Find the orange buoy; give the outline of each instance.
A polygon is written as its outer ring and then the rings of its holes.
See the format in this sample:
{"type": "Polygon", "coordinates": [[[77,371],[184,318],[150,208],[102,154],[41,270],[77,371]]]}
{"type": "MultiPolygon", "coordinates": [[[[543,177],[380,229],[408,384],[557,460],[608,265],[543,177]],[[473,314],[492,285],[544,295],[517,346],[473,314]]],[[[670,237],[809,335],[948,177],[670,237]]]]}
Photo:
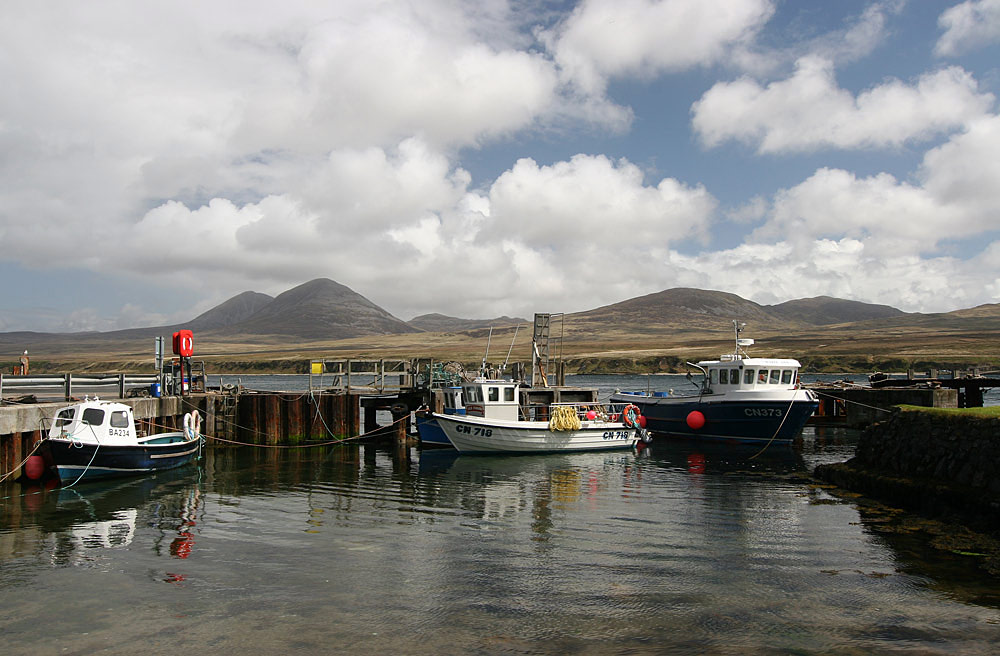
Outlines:
{"type": "Polygon", "coordinates": [[[695,410],[690,412],[689,412],[686,418],[686,422],[689,427],[694,430],[698,430],[704,426],[706,422],[706,418],[702,412],[695,410]]]}

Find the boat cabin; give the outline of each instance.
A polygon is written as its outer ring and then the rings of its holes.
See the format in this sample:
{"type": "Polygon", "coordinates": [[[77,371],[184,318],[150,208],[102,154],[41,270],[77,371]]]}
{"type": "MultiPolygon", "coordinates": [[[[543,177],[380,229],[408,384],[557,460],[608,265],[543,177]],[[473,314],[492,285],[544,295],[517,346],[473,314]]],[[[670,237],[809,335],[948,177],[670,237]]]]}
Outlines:
{"type": "Polygon", "coordinates": [[[465,408],[462,397],[462,386],[443,387],[440,391],[442,397],[444,414],[465,414],[465,408]]]}
{"type": "Polygon", "coordinates": [[[702,389],[716,393],[723,393],[731,391],[758,391],[788,389],[794,389],[798,381],[798,371],[801,365],[795,359],[748,358],[724,358],[717,361],[701,361],[695,365],[705,373],[702,389]]]}
{"type": "Polygon", "coordinates": [[[138,441],[131,407],[121,403],[100,401],[95,398],[60,409],[54,419],[48,435],[53,439],[69,440],[82,443],[108,445],[137,445],[138,441]]]}
{"type": "Polygon", "coordinates": [[[466,415],[486,418],[516,421],[519,417],[518,383],[506,380],[477,379],[462,386],[462,391],[466,415]]]}

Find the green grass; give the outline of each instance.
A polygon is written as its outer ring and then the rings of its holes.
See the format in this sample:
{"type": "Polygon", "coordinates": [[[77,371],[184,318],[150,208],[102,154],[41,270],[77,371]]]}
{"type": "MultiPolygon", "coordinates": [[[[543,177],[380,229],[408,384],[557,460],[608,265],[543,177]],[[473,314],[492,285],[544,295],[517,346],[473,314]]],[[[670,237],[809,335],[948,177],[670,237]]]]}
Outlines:
{"type": "Polygon", "coordinates": [[[900,410],[904,412],[922,412],[942,416],[967,416],[987,418],[1000,418],[1000,406],[995,406],[975,408],[930,408],[921,406],[905,405],[899,405],[900,410]]]}

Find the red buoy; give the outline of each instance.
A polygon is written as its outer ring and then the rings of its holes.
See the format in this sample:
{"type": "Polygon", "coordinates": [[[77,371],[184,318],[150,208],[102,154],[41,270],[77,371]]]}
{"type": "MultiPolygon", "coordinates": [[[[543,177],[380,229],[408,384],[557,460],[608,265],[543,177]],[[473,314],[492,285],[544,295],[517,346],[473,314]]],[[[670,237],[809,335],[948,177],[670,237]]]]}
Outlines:
{"type": "Polygon", "coordinates": [[[695,410],[689,413],[686,418],[686,422],[689,427],[694,430],[698,430],[704,426],[706,422],[706,418],[702,412],[695,410]]]}
{"type": "Polygon", "coordinates": [[[45,474],[45,465],[44,458],[38,454],[29,456],[24,466],[24,473],[27,478],[31,480],[39,480],[45,474]]]}
{"type": "Polygon", "coordinates": [[[641,428],[645,429],[647,424],[647,420],[645,416],[640,414],[639,419],[639,424],[641,428]]]}

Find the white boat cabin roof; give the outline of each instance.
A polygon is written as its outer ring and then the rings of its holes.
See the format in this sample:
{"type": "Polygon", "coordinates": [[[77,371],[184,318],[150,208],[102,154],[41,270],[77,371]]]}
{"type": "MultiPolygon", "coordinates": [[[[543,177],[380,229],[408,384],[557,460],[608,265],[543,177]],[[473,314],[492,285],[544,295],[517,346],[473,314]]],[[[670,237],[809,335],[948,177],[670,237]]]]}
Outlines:
{"type": "Polygon", "coordinates": [[[487,418],[516,420],[518,416],[519,404],[518,391],[520,384],[516,381],[478,378],[473,381],[464,383],[462,387],[463,393],[463,399],[467,415],[487,418]]]}
{"type": "Polygon", "coordinates": [[[798,371],[801,365],[797,360],[791,359],[763,358],[738,358],[698,362],[697,366],[705,372],[704,387],[722,392],[728,389],[734,391],[745,390],[778,389],[782,388],[793,389],[798,382],[798,371]]]}
{"type": "Polygon", "coordinates": [[[134,422],[132,408],[126,404],[100,400],[95,397],[61,408],[53,419],[49,434],[49,438],[67,440],[91,444],[96,443],[110,445],[138,445],[134,422]]]}
{"type": "Polygon", "coordinates": [[[747,358],[735,357],[731,355],[725,355],[718,360],[699,361],[697,365],[703,368],[716,367],[721,367],[730,368],[734,366],[741,368],[746,367],[776,367],[793,368],[797,369],[802,366],[797,360],[791,359],[769,358],[747,358]]]}

